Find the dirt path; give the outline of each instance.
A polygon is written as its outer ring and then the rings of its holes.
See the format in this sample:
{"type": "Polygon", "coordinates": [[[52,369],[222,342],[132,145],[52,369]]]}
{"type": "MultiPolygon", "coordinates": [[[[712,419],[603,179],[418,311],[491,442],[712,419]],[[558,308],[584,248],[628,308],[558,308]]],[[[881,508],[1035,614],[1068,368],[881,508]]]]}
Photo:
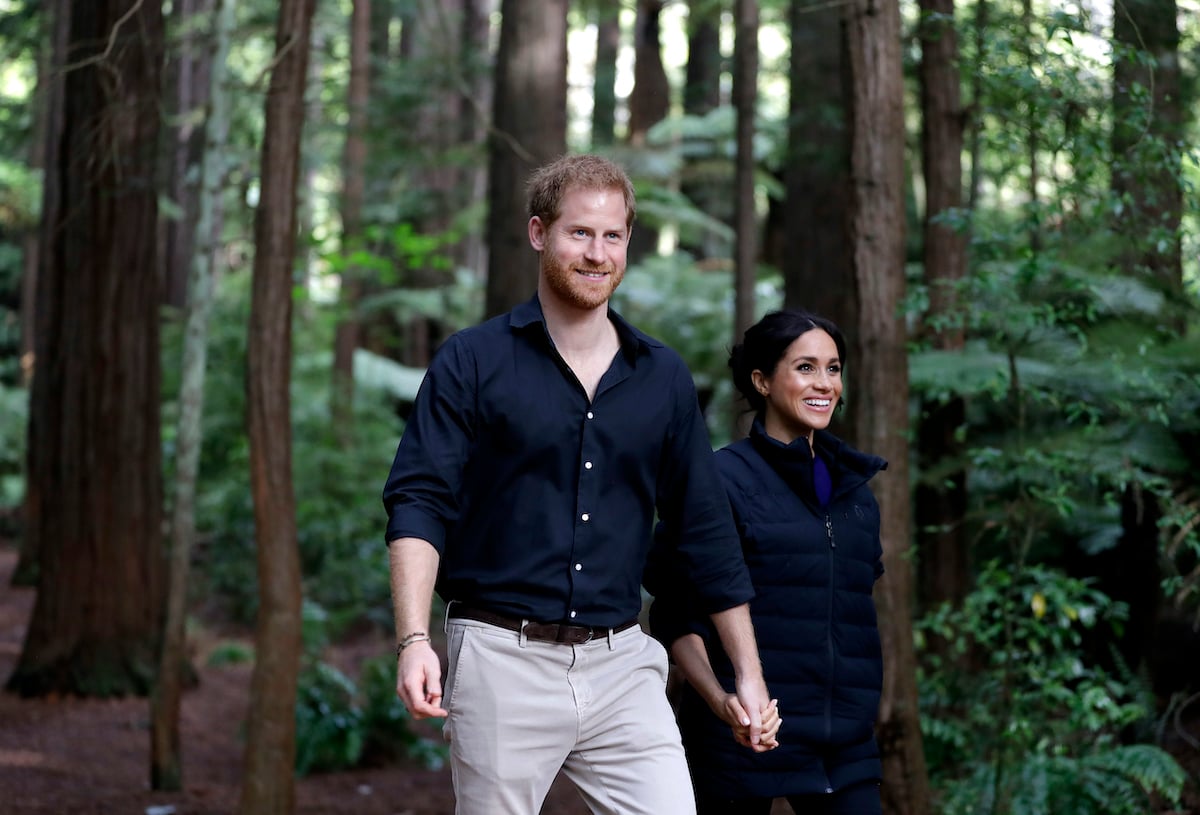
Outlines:
{"type": "MultiPolygon", "coordinates": [[[[57,698],[25,700],[8,693],[0,693],[0,813],[10,815],[222,815],[236,812],[241,783],[242,747],[238,731],[246,711],[251,671],[250,665],[212,666],[197,658],[200,684],[185,694],[181,716],[185,791],[176,794],[149,791],[149,705],[146,699],[92,700],[57,698]]],[[[317,775],[297,781],[297,815],[448,815],[454,811],[448,770],[429,771],[419,766],[400,766],[317,775]]],[[[9,585],[17,555],[10,544],[0,542],[0,683],[7,679],[18,658],[36,592],[9,585]]],[[[560,778],[547,801],[542,815],[586,815],[587,811],[573,788],[560,778]]],[[[360,643],[347,646],[340,664],[377,651],[360,643]]]]}

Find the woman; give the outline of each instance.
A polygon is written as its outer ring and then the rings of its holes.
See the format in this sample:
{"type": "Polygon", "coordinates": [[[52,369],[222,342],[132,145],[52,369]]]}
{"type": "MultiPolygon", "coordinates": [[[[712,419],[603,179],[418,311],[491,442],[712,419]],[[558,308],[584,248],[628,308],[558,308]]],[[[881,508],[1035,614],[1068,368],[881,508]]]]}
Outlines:
{"type": "MultiPolygon", "coordinates": [[[[880,697],[882,660],[872,589],[882,571],[879,508],[866,483],[887,464],[883,459],[856,451],[826,430],[842,396],[845,341],[836,324],[800,310],[773,312],[749,329],[729,358],[734,383],[756,414],[749,436],[715,453],[731,504],[756,592],[751,611],[768,689],[778,698],[778,746],[768,751],[750,749],[746,744],[729,661],[704,620],[680,589],[660,591],[651,610],[651,624],[687,680],[677,712],[698,799],[698,815],[766,815],[777,797],[785,797],[798,814],[867,815],[880,812],[880,763],[873,731],[880,697]]],[[[651,575],[660,586],[683,586],[666,572],[651,575]]],[[[659,526],[660,542],[670,541],[671,529],[659,526]]]]}

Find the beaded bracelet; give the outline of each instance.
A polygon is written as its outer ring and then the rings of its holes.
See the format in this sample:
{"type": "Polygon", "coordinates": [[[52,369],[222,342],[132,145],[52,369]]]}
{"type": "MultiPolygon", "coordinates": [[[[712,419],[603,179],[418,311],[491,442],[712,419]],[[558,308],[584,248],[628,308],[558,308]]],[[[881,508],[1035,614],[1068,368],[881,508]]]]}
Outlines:
{"type": "Polygon", "coordinates": [[[396,648],[396,655],[399,656],[403,649],[417,642],[427,642],[432,640],[426,632],[413,632],[404,637],[399,643],[396,648]]]}

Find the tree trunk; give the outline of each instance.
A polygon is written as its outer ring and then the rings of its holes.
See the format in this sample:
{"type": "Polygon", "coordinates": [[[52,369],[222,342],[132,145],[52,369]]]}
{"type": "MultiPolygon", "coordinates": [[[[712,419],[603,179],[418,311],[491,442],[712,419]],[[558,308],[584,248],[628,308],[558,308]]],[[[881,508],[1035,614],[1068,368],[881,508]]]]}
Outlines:
{"type": "MultiPolygon", "coordinates": [[[[667,117],[670,107],[670,88],[663,63],[659,20],[663,5],[662,0],[637,0],[637,12],[634,33],[635,62],[634,69],[634,84],[628,99],[629,117],[627,140],[635,150],[645,148],[648,130],[667,117]]],[[[627,251],[627,262],[632,265],[657,251],[660,232],[643,219],[632,232],[627,251]]]]}
{"type": "MultiPolygon", "coordinates": [[[[688,55],[683,96],[684,111],[687,115],[701,117],[718,108],[721,102],[720,82],[723,59],[720,47],[720,5],[712,0],[690,0],[687,22],[688,42],[688,55]]],[[[700,211],[731,225],[736,233],[734,204],[730,197],[726,157],[720,154],[697,156],[685,154],[680,189],[700,211]]],[[[684,233],[680,235],[680,246],[699,259],[729,256],[729,241],[706,230],[703,235],[692,237],[684,233]]]]}
{"type": "Polygon", "coordinates": [[[200,190],[193,176],[203,158],[204,138],[201,115],[208,103],[210,83],[209,73],[212,69],[211,47],[207,42],[214,0],[175,0],[173,7],[173,27],[178,37],[178,54],[168,62],[168,74],[174,98],[168,101],[173,121],[167,141],[168,195],[177,210],[176,218],[163,219],[163,303],[178,309],[184,308],[187,300],[189,273],[194,252],[195,226],[198,215],[200,190]]]}
{"type": "Polygon", "coordinates": [[[721,101],[720,79],[722,70],[722,57],[720,49],[720,5],[710,0],[688,0],[689,12],[687,20],[688,51],[683,98],[684,112],[690,115],[703,115],[717,108],[721,101]]]}
{"type": "MultiPolygon", "coordinates": [[[[755,198],[755,177],[756,167],[754,154],[755,120],[757,100],[758,46],[759,12],[757,0],[735,0],[735,52],[732,96],[737,115],[736,128],[735,193],[735,226],[736,244],[734,270],[735,307],[733,345],[739,342],[754,321],[755,309],[755,288],[758,254],[758,223],[755,198]]],[[[731,437],[736,439],[746,435],[750,416],[735,409],[732,413],[731,437]]]]}
{"type": "Polygon", "coordinates": [[[244,815],[284,815],[294,808],[295,707],[301,647],[301,581],[292,477],[290,400],[291,328],[301,134],[305,116],[304,97],[314,0],[281,0],[276,35],[276,56],[266,101],[261,172],[261,194],[255,217],[255,252],[247,359],[247,403],[251,477],[256,534],[259,599],[255,665],[252,679],[240,811],[244,815]]]}
{"type": "MultiPolygon", "coordinates": [[[[1178,12],[1175,0],[1135,0],[1121,5],[1113,21],[1113,127],[1111,136],[1113,160],[1111,183],[1113,198],[1124,206],[1116,217],[1115,231],[1122,236],[1119,270],[1160,290],[1165,297],[1161,324],[1180,338],[1187,332],[1189,301],[1184,292],[1180,227],[1183,207],[1183,167],[1178,145],[1184,144],[1185,112],[1189,107],[1180,74],[1178,12]]],[[[1166,641],[1161,635],[1160,519],[1164,511],[1156,494],[1141,483],[1128,484],[1122,495],[1122,538],[1107,560],[1114,563],[1100,586],[1115,599],[1128,603],[1130,612],[1125,632],[1117,643],[1127,666],[1136,671],[1154,652],[1155,641],[1166,641]]],[[[1173,687],[1161,673],[1159,659],[1149,665],[1156,690],[1173,687]]]]}
{"type": "Polygon", "coordinates": [[[908,553],[910,529],[908,456],[908,374],[905,325],[896,308],[905,296],[904,260],[905,252],[903,76],[900,49],[900,14],[897,0],[856,0],[845,7],[850,86],[850,132],[852,184],[849,227],[852,265],[861,307],[857,332],[859,353],[850,360],[850,392],[856,395],[855,438],[860,447],[888,459],[889,469],[873,484],[881,509],[885,573],[876,592],[884,660],[884,681],[878,727],[882,760],[885,811],[905,815],[924,815],[930,811],[929,787],[919,724],[911,606],[913,579],[908,553]]]}
{"type": "MultiPolygon", "coordinates": [[[[354,0],[350,23],[350,58],[347,108],[349,116],[344,148],[343,167],[343,187],[341,209],[343,253],[349,255],[362,248],[362,212],[365,194],[369,84],[371,0],[354,0]]],[[[353,407],[354,391],[353,364],[354,352],[360,346],[361,325],[358,310],[363,288],[362,270],[347,264],[341,275],[341,313],[335,331],[331,414],[334,427],[344,445],[348,444],[353,423],[353,407]]]]}
{"type": "Polygon", "coordinates": [[[62,119],[49,153],[58,164],[45,195],[53,222],[38,290],[39,336],[30,407],[27,535],[39,559],[38,593],[21,657],[7,686],[25,696],[55,693],[106,696],[148,692],[153,675],[163,610],[162,493],[159,399],[159,299],[154,235],[156,219],[155,146],[159,130],[159,86],[164,26],[159,5],[135,0],[96,0],[70,4],[62,119]]]}
{"type": "Polygon", "coordinates": [[[792,0],[790,21],[791,43],[788,156],[783,176],[787,193],[783,224],[782,252],[772,252],[773,259],[783,271],[785,283],[784,305],[809,309],[851,329],[858,316],[846,228],[850,183],[850,159],[846,118],[846,83],[842,25],[838,8],[827,4],[814,5],[808,0],[792,0]]]}
{"type": "MultiPolygon", "coordinates": [[[[963,316],[960,312],[959,287],[967,271],[967,234],[944,221],[961,217],[963,120],[953,0],[921,0],[921,59],[919,72],[922,110],[922,159],[926,196],[923,230],[924,277],[931,297],[926,332],[933,348],[959,352],[964,346],[963,316]]],[[[931,606],[946,602],[960,604],[970,588],[971,568],[964,523],[967,506],[965,469],[957,465],[948,474],[921,478],[916,489],[916,526],[921,565],[921,599],[931,606]]],[[[941,469],[945,461],[961,461],[966,447],[956,432],[965,423],[965,404],[956,396],[945,403],[923,402],[919,420],[918,447],[922,475],[941,469]]]]}
{"type": "MultiPolygon", "coordinates": [[[[50,0],[45,10],[50,38],[50,50],[39,86],[42,96],[39,117],[43,130],[39,137],[43,168],[41,220],[36,234],[37,248],[32,258],[27,254],[22,289],[22,375],[30,391],[32,408],[33,379],[39,354],[45,356],[50,328],[47,310],[40,299],[50,295],[47,289],[52,246],[58,239],[57,225],[62,217],[59,211],[63,168],[59,166],[57,150],[63,137],[64,101],[65,85],[62,68],[66,64],[70,21],[68,0],[50,0]]],[[[37,439],[41,437],[44,418],[31,408],[29,412],[26,453],[26,485],[22,505],[22,528],[18,560],[11,582],[19,586],[37,586],[39,570],[36,527],[43,510],[41,486],[34,477],[37,439]]]]}
{"type": "Polygon", "coordinates": [[[219,223],[230,115],[230,98],[225,83],[225,65],[235,18],[236,0],[218,0],[213,36],[208,111],[205,120],[195,235],[189,245],[194,247],[187,301],[176,451],[175,499],[172,511],[167,606],[162,648],[151,706],[151,788],[158,790],[182,790],[182,763],[179,722],[184,673],[187,664],[186,641],[186,615],[190,561],[195,535],[195,505],[196,483],[202,439],[203,402],[210,315],[212,306],[215,273],[220,247],[219,223]]]}
{"type": "Polygon", "coordinates": [[[503,313],[534,295],[538,272],[536,257],[528,243],[525,183],[532,170],[566,152],[566,64],[567,0],[503,0],[500,39],[497,55],[493,109],[493,130],[489,139],[489,212],[487,230],[489,255],[485,310],[488,317],[503,313]]]}
{"type": "Polygon", "coordinates": [[[599,2],[593,12],[597,33],[597,45],[594,81],[592,124],[592,143],[594,147],[608,146],[614,142],[617,101],[615,87],[617,72],[616,64],[620,45],[620,32],[619,9],[599,2]]]}

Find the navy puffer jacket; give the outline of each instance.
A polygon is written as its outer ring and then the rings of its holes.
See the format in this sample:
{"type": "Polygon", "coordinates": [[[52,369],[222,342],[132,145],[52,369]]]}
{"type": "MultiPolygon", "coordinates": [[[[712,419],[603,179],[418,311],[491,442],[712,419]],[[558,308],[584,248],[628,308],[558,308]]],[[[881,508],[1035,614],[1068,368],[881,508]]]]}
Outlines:
{"type": "MultiPolygon", "coordinates": [[[[775,797],[826,792],[880,777],[881,769],[874,734],[882,680],[882,659],[872,588],[882,572],[879,507],[866,482],[887,465],[883,459],[861,453],[827,432],[817,431],[813,445],[831,473],[832,490],[827,507],[820,507],[813,481],[813,461],[806,438],[787,446],[769,437],[756,421],[750,436],[715,453],[732,506],[756,594],[750,607],[768,690],[779,702],[782,721],[777,749],[759,755],[735,743],[729,730],[690,687],[685,687],[679,710],[680,725],[695,784],[706,793],[732,797],[775,797]]],[[[734,671],[705,615],[698,613],[681,588],[660,592],[651,609],[651,629],[667,644],[688,631],[703,635],[716,676],[728,692],[734,691],[734,671]]],[[[671,531],[659,526],[664,541],[671,531]]],[[[661,581],[677,588],[683,581],[661,581]]]]}

